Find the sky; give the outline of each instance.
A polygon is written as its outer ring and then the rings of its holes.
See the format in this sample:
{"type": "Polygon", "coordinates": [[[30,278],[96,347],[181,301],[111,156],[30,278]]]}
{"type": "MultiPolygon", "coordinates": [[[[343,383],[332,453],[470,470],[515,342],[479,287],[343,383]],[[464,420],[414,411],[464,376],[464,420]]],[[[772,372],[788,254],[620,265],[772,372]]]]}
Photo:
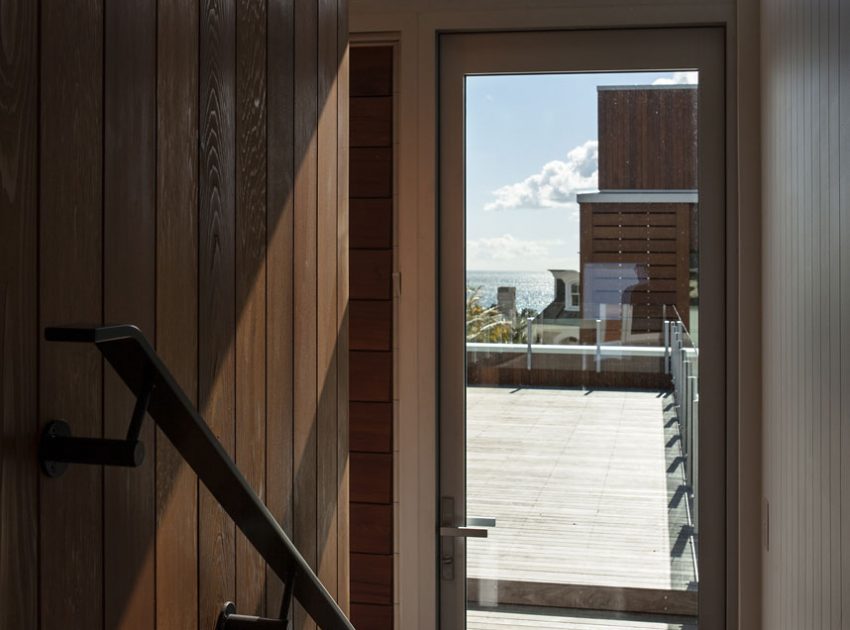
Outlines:
{"type": "Polygon", "coordinates": [[[596,191],[597,172],[597,86],[672,83],[697,83],[696,73],[688,72],[564,74],[471,76],[466,78],[466,153],[467,269],[495,271],[544,271],[551,268],[579,269],[579,226],[575,192],[596,191]]]}

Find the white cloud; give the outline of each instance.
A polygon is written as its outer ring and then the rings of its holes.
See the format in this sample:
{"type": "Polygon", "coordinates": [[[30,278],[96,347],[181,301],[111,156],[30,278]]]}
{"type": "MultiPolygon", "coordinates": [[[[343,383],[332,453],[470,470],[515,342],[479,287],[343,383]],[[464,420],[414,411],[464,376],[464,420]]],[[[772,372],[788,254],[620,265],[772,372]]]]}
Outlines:
{"type": "Polygon", "coordinates": [[[500,236],[488,238],[481,238],[467,241],[467,258],[481,261],[511,261],[521,259],[533,259],[548,256],[551,247],[564,244],[562,240],[529,240],[519,239],[510,234],[500,236]]]}
{"type": "Polygon", "coordinates": [[[678,71],[673,73],[671,78],[659,78],[653,81],[653,85],[666,85],[689,84],[698,84],[698,72],[694,71],[678,71]]]}
{"type": "Polygon", "coordinates": [[[575,204],[575,195],[577,191],[593,189],[597,188],[598,170],[598,141],[590,140],[568,152],[566,161],[555,160],[544,165],[541,172],[530,176],[519,182],[501,187],[492,193],[496,200],[485,205],[485,210],[496,210],[526,208],[533,209],[571,206],[575,204]]]}

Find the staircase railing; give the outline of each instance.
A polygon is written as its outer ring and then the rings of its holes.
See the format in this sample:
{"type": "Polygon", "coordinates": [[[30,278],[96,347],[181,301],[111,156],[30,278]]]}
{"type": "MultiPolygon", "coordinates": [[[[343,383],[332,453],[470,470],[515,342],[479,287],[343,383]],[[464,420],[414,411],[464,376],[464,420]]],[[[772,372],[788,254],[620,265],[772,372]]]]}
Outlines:
{"type": "Polygon", "coordinates": [[[48,341],[93,343],[136,397],[137,400],[125,440],[72,437],[69,425],[60,421],[51,422],[44,428],[38,454],[44,471],[48,476],[58,476],[72,463],[139,467],[144,457],[144,448],[138,439],[144,416],[149,414],[239,528],[285,585],[280,619],[266,619],[236,614],[232,603],[225,603],[218,620],[217,630],[272,628],[286,629],[293,596],[321,628],[329,630],[353,630],[353,626],[264,504],[260,500],[140,330],[134,326],[123,325],[93,328],[47,328],[44,334],[48,341]]]}

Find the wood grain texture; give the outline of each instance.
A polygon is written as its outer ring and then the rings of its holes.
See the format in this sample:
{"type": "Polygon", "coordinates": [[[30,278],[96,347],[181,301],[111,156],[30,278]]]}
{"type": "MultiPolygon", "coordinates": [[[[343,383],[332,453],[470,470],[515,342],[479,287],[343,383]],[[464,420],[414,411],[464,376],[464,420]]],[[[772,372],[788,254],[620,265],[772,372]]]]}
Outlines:
{"type": "Polygon", "coordinates": [[[350,151],[350,193],[352,198],[387,198],[392,196],[393,166],[393,152],[391,148],[379,147],[360,148],[352,147],[350,151]]]}
{"type": "Polygon", "coordinates": [[[337,249],[337,279],[338,295],[337,311],[338,339],[337,346],[338,358],[337,392],[338,418],[338,458],[337,463],[338,493],[338,553],[337,600],[344,612],[350,614],[350,586],[349,469],[349,444],[350,440],[349,417],[349,363],[348,359],[350,344],[349,319],[349,240],[350,236],[349,183],[349,103],[350,85],[349,10],[347,0],[337,0],[337,114],[338,118],[337,195],[338,234],[337,249]]]}
{"type": "Polygon", "coordinates": [[[388,351],[392,350],[393,332],[393,304],[391,300],[351,300],[349,308],[350,316],[351,350],[367,350],[388,351]]]}
{"type": "Polygon", "coordinates": [[[393,459],[392,454],[380,453],[352,452],[350,456],[351,473],[350,492],[352,502],[391,504],[393,500],[392,489],[392,471],[393,459]]]}
{"type": "Polygon", "coordinates": [[[385,556],[370,554],[351,553],[351,590],[352,604],[380,604],[391,605],[393,596],[392,573],[393,558],[390,554],[385,556]]]}
{"type": "MultiPolygon", "coordinates": [[[[106,324],[133,323],[155,342],[156,224],[156,4],[151,0],[128,0],[105,5],[104,50],[104,258],[103,262],[104,320],[106,324]]],[[[108,628],[155,628],[155,575],[154,564],[155,510],[155,459],[149,456],[139,469],[104,468],[104,625],[108,628]]],[[[136,399],[109,367],[104,374],[104,436],[119,439],[126,434],[136,399]]],[[[154,453],[154,425],[147,419],[138,438],[154,453]]]]}
{"type": "MultiPolygon", "coordinates": [[[[240,0],[237,6],[236,35],[237,46],[236,91],[236,310],[235,368],[236,406],[235,455],[237,465],[261,500],[265,502],[266,384],[266,245],[267,241],[266,174],[266,69],[266,0],[240,0]]],[[[265,611],[265,562],[241,532],[236,533],[236,604],[241,614],[262,615],[265,611]]]]}
{"type": "Polygon", "coordinates": [[[850,600],[848,526],[848,468],[845,463],[850,441],[847,419],[849,337],[844,323],[850,311],[846,285],[850,272],[845,251],[850,238],[848,174],[850,167],[850,13],[844,3],[834,1],[786,0],[762,5],[763,33],[761,63],[762,86],[763,302],[763,479],[765,502],[763,507],[762,602],[763,626],[783,630],[805,627],[842,628],[850,600]]]}
{"type": "MultiPolygon", "coordinates": [[[[98,0],[44,4],[41,13],[41,66],[39,218],[39,328],[76,322],[97,323],[102,322],[102,229],[103,105],[102,101],[103,5],[98,0]]],[[[46,630],[67,628],[70,618],[79,626],[96,630],[103,627],[103,475],[100,467],[71,467],[61,479],[39,478],[40,513],[39,524],[40,575],[40,627],[46,630]]],[[[74,435],[97,437],[103,436],[102,392],[103,362],[95,348],[40,341],[39,372],[39,414],[41,423],[63,418],[72,424],[74,435]]]]}
{"type": "Polygon", "coordinates": [[[351,618],[353,623],[358,630],[385,630],[393,627],[394,617],[393,605],[366,604],[358,603],[351,606],[351,618]]]}
{"type": "Polygon", "coordinates": [[[349,352],[351,401],[373,402],[391,402],[393,389],[392,372],[392,354],[388,352],[374,352],[353,351],[349,352]]]}
{"type": "Polygon", "coordinates": [[[338,350],[338,289],[337,285],[338,227],[337,150],[338,140],[337,53],[338,35],[337,0],[318,0],[318,90],[319,110],[317,160],[318,168],[318,208],[317,245],[318,249],[317,278],[317,421],[317,492],[318,576],[333,597],[337,596],[338,527],[337,495],[338,491],[337,446],[338,386],[337,380],[338,350]]]}
{"type": "Polygon", "coordinates": [[[393,88],[393,50],[391,46],[357,46],[351,50],[350,89],[351,97],[370,96],[388,96],[392,94],[393,88]]]}
{"type": "Polygon", "coordinates": [[[350,424],[350,451],[392,453],[393,444],[393,404],[389,402],[357,402],[351,401],[350,406],[349,420],[350,424]]]}
{"type": "Polygon", "coordinates": [[[393,506],[388,504],[351,503],[351,538],[352,542],[351,551],[355,553],[382,554],[387,555],[393,553],[393,506]]]}
{"type": "MultiPolygon", "coordinates": [[[[233,0],[205,0],[200,17],[200,47],[199,94],[200,101],[199,240],[199,403],[208,425],[229,454],[234,455],[235,360],[234,341],[236,324],[235,303],[235,81],[235,8],[233,0]]],[[[213,626],[223,602],[235,600],[235,526],[206,488],[200,487],[199,496],[199,627],[204,628],[213,626]]]]}
{"type": "Polygon", "coordinates": [[[0,429],[4,438],[0,451],[0,605],[9,624],[25,630],[38,627],[38,595],[39,573],[38,542],[38,470],[33,464],[35,439],[39,426],[37,406],[38,356],[38,230],[38,10],[33,3],[23,0],[4,4],[0,9],[0,30],[4,44],[0,49],[0,211],[0,429]]]}
{"type": "Polygon", "coordinates": [[[392,296],[392,281],[393,257],[392,250],[351,250],[350,255],[350,300],[389,300],[392,296]]]}
{"type": "MultiPolygon", "coordinates": [[[[294,333],[294,354],[297,361],[294,374],[294,542],[307,562],[315,571],[318,565],[317,476],[317,377],[318,373],[317,340],[318,329],[317,306],[318,147],[317,142],[318,114],[318,5],[311,0],[295,0],[295,29],[295,132],[294,143],[296,160],[294,190],[294,333]]],[[[294,618],[294,629],[306,630],[316,627],[297,606],[294,618]]]]}
{"type": "MultiPolygon", "coordinates": [[[[157,351],[191,401],[197,405],[198,396],[198,5],[192,0],[160,3],[158,7],[157,122],[157,293],[156,343],[157,351]]],[[[196,476],[162,432],[157,428],[156,445],[156,622],[158,630],[183,630],[198,628],[198,482],[196,476]]]]}
{"type": "MultiPolygon", "coordinates": [[[[293,3],[287,0],[268,0],[267,97],[267,212],[267,361],[266,384],[267,389],[266,464],[267,506],[287,533],[293,537],[293,392],[294,349],[293,341],[293,190],[294,172],[293,131],[294,109],[294,26],[293,3]]],[[[282,582],[271,570],[267,570],[267,613],[271,614],[279,610],[283,592],[282,582]]]]}
{"type": "Polygon", "coordinates": [[[393,226],[393,201],[390,197],[382,199],[350,199],[350,248],[355,249],[391,249],[393,242],[392,230],[393,226]]]}
{"type": "Polygon", "coordinates": [[[393,96],[380,96],[378,97],[353,97],[350,101],[350,142],[352,147],[390,147],[393,143],[393,96]]]}
{"type": "Polygon", "coordinates": [[[696,189],[697,157],[697,91],[695,86],[690,88],[620,89],[601,89],[598,93],[599,157],[599,190],[620,189],[696,189]]]}

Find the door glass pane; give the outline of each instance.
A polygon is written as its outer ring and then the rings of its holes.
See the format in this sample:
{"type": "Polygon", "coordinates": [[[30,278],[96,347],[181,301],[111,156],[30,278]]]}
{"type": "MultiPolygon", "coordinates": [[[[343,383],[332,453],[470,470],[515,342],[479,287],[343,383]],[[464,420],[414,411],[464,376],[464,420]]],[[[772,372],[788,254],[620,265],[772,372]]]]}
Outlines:
{"type": "Polygon", "coordinates": [[[466,80],[466,525],[487,528],[488,538],[467,538],[467,627],[587,628],[605,620],[607,628],[696,628],[699,575],[697,476],[699,271],[698,266],[697,72],[469,76],[466,80]]]}

